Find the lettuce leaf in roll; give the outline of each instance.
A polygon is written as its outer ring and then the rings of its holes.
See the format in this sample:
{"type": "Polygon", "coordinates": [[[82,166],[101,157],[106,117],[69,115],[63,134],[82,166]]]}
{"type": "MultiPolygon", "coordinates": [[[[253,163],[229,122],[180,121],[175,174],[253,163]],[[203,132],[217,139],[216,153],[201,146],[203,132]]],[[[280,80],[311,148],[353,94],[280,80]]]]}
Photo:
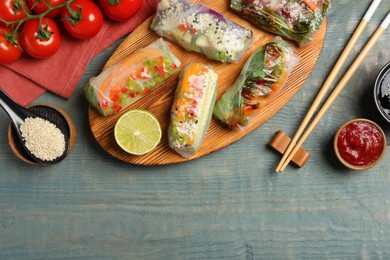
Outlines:
{"type": "Polygon", "coordinates": [[[239,76],[234,83],[222,96],[215,105],[213,113],[214,117],[230,127],[243,129],[247,126],[252,116],[263,108],[266,104],[284,85],[290,72],[291,72],[297,63],[298,57],[294,54],[293,50],[287,42],[278,37],[273,41],[268,43],[254,52],[252,54],[245,64],[239,76]]]}
{"type": "Polygon", "coordinates": [[[326,14],[331,5],[329,0],[231,0],[230,8],[239,14],[245,19],[251,22],[261,28],[284,37],[295,41],[301,45],[311,41],[314,33],[319,29],[326,14]]]}

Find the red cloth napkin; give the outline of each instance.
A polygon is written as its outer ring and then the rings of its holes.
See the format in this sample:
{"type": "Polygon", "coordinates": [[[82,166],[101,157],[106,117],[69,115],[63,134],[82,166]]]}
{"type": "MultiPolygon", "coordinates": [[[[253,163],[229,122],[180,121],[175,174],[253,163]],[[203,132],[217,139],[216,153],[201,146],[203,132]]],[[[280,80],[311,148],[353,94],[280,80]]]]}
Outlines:
{"type": "Polygon", "coordinates": [[[29,57],[25,55],[20,59],[12,64],[0,66],[0,87],[11,97],[17,102],[22,105],[28,104],[45,92],[47,90],[57,94],[65,98],[70,98],[75,89],[89,62],[92,58],[120,38],[133,30],[150,16],[154,14],[158,0],[144,0],[141,10],[133,17],[129,21],[123,22],[116,22],[106,18],[101,31],[94,37],[88,40],[81,41],[74,38],[62,30],[62,41],[61,46],[57,53],[51,57],[46,59],[37,59],[29,57]]]}

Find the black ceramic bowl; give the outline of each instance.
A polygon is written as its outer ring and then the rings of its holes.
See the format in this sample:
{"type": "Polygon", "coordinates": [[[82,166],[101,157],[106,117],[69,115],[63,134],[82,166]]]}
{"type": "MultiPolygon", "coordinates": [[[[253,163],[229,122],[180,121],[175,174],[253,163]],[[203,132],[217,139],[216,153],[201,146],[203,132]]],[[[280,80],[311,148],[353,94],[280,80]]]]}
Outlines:
{"type": "Polygon", "coordinates": [[[380,113],[386,121],[390,122],[390,62],[389,62],[382,68],[377,77],[375,82],[374,91],[374,97],[376,105],[380,113]]]}
{"type": "MultiPolygon", "coordinates": [[[[54,122],[63,129],[69,138],[69,146],[68,154],[73,150],[76,140],[76,129],[74,123],[72,119],[65,111],[58,107],[53,106],[48,104],[36,104],[29,107],[32,111],[40,115],[44,116],[54,122]]],[[[13,125],[10,123],[8,127],[8,138],[9,144],[12,150],[16,156],[24,162],[33,165],[37,165],[44,166],[49,164],[42,163],[38,163],[29,159],[21,145],[20,140],[16,138],[16,134],[13,125]]]]}

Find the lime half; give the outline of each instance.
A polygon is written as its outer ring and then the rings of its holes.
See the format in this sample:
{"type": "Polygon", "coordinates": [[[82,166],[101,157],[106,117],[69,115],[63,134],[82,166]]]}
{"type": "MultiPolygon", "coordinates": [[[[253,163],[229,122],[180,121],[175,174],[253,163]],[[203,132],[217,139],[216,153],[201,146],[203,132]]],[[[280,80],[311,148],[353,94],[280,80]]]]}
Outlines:
{"type": "Polygon", "coordinates": [[[154,149],[157,146],[161,139],[162,133],[160,125],[156,117],[151,113],[145,110],[138,109],[134,109],[127,112],[120,117],[115,126],[114,133],[115,139],[118,145],[125,151],[131,154],[138,155],[142,155],[147,153],[154,149]]]}

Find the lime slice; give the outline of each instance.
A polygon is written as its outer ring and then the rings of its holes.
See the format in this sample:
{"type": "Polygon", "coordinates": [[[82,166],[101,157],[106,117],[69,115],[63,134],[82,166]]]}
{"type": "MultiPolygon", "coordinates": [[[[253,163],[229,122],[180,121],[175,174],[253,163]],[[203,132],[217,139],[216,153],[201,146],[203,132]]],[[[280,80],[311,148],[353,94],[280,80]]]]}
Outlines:
{"type": "Polygon", "coordinates": [[[145,110],[135,109],[129,111],[121,116],[117,122],[115,126],[114,133],[115,139],[118,145],[125,151],[131,154],[138,155],[142,155],[147,153],[154,149],[158,144],[160,142],[162,133],[160,125],[156,117],[151,113],[145,110]]]}

